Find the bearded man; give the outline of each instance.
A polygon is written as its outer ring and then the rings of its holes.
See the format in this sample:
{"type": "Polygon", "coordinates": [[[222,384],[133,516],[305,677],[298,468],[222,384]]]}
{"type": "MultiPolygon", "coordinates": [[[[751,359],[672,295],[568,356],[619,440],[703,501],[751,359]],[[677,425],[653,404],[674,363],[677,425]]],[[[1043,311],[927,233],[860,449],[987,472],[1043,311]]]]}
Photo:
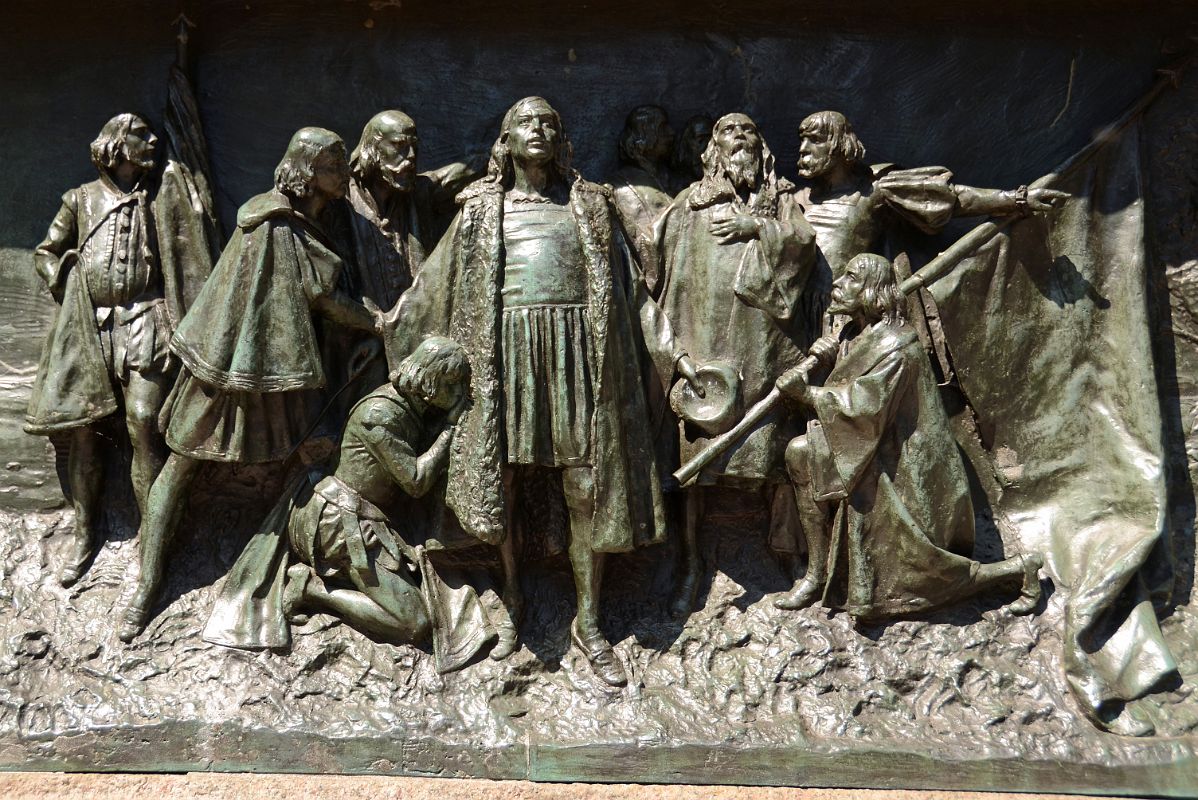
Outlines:
{"type": "Polygon", "coordinates": [[[350,158],[352,177],[347,197],[352,240],[353,266],[344,273],[351,297],[368,298],[382,309],[390,309],[410,285],[416,272],[440,239],[457,209],[453,201],[457,193],[478,175],[464,164],[451,164],[433,172],[416,173],[419,144],[416,125],[411,117],[397,109],[379,112],[368,121],[350,158]]]}
{"type": "Polygon", "coordinates": [[[814,344],[813,353],[832,369],[822,386],[809,385],[807,371],[796,367],[778,378],[777,388],[813,415],[806,434],[789,443],[786,455],[808,544],[809,563],[806,577],[775,605],[796,610],[822,599],[826,606],[845,609],[856,619],[868,621],[928,611],[1002,585],[1020,589],[1020,595],[1008,607],[1013,614],[1030,614],[1039,602],[1041,555],[1032,553],[985,565],[973,560],[974,516],[967,477],[929,362],[914,328],[906,320],[906,304],[890,262],[882,256],[864,253],[850,260],[832,286],[830,312],[849,320],[838,336],[823,337],[814,344]]]}
{"type": "MultiPolygon", "coordinates": [[[[801,361],[807,347],[819,333],[819,315],[804,305],[804,293],[815,257],[815,235],[792,196],[790,185],[775,176],[773,157],[750,117],[735,112],[719,119],[704,155],[705,176],[677,197],[660,222],[658,246],[664,260],[664,286],[660,301],[683,346],[702,364],[721,360],[739,372],[743,406],[747,409],[769,393],[778,375],[801,361]]],[[[770,414],[700,474],[688,492],[683,545],[683,568],[672,610],[677,617],[690,613],[698,586],[700,567],[696,537],[707,487],[719,484],[766,493],[771,510],[771,542],[785,552],[793,552],[791,491],[782,468],[784,447],[798,431],[786,410],[770,414]]],[[[680,452],[684,464],[704,448],[711,439],[684,421],[680,428],[680,452]]]]}
{"type": "Polygon", "coordinates": [[[671,202],[669,164],[674,135],[664,109],[654,104],[635,107],[628,115],[619,142],[620,167],[611,179],[615,206],[643,270],[646,284],[651,294],[655,294],[658,282],[658,260],[653,247],[653,224],[671,202]]]}
{"type": "Polygon", "coordinates": [[[27,413],[25,431],[41,435],[70,431],[68,481],[75,512],[75,531],[58,580],[66,587],[78,580],[91,557],[104,487],[98,423],[122,407],[132,448],[131,481],[139,510],[144,515],[149,488],[167,455],[156,421],[175,371],[168,347],[173,322],[181,318],[186,300],[211,269],[214,232],[205,217],[167,187],[192,181],[184,166],[171,160],[158,181],[154,175],[157,138],[143,118],[126,112],[109,119],[91,145],[91,157],[100,177],[66,193],[45,240],[34,251],[34,266],[60,307],[42,354],[27,413]],[[172,221],[187,228],[186,232],[171,229],[172,221]]]}
{"type": "MultiPolygon", "coordinates": [[[[411,117],[399,110],[384,110],[366,123],[358,144],[350,156],[351,180],[345,201],[340,205],[343,216],[335,221],[343,249],[350,257],[340,280],[341,287],[353,300],[390,310],[410,285],[418,269],[443,235],[456,210],[454,198],[478,174],[463,164],[451,164],[429,173],[416,173],[419,142],[416,125],[411,117]]],[[[388,375],[384,359],[365,360],[362,375],[349,372],[347,354],[362,352],[361,359],[374,354],[377,341],[373,336],[338,327],[323,334],[328,393],[339,391],[350,380],[355,384],[336,402],[325,423],[333,429],[358,399],[387,381],[388,375]]]]}
{"type": "Polygon", "coordinates": [[[204,461],[248,464],[284,461],[302,442],[318,409],[325,377],[313,315],[362,331],[376,331],[374,317],[362,306],[336,289],[343,263],[321,222],[330,203],[346,195],[349,173],[344,143],[336,134],[322,128],[302,128],[292,138],[275,172],[275,189],[250,199],[238,210],[237,227],[204,287],[176,330],[169,346],[184,366],[164,411],[166,442],[173,451],[152,486],[139,534],[141,564],[136,590],[124,612],[118,638],[128,643],[144,628],[164,574],[166,552],[182,512],[187,488],[204,461]]]}
{"type": "MultiPolygon", "coordinates": [[[[669,323],[648,294],[618,223],[608,188],[581,179],[568,165],[569,147],[559,114],[541,97],[528,97],[506,111],[485,178],[463,192],[461,212],[389,317],[398,323],[387,353],[392,364],[412,351],[426,334],[448,335],[463,345],[470,361],[473,403],[462,417],[450,456],[446,501],[468,533],[487,543],[510,547],[510,516],[520,473],[536,466],[559,474],[569,515],[568,554],[576,584],[577,612],[570,637],[601,681],[616,687],[627,683],[624,671],[599,627],[598,608],[604,555],[663,540],[665,515],[642,383],[640,346],[646,346],[660,375],[669,380],[676,371],[697,382],[693,363],[676,345],[669,323]]],[[[509,554],[504,601],[516,617],[520,598],[509,554]]]]}

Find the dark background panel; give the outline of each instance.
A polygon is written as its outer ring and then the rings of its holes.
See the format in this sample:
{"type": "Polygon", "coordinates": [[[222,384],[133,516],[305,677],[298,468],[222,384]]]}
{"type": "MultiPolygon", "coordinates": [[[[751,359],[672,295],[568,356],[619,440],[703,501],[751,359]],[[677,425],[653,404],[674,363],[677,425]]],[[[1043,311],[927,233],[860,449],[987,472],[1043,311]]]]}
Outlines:
{"type": "Polygon", "coordinates": [[[7,3],[0,29],[3,167],[0,184],[0,442],[6,452],[0,503],[43,504],[59,497],[48,468],[46,441],[20,435],[18,422],[53,305],[32,274],[29,253],[42,236],[64,190],[93,178],[86,147],[104,121],[118,111],[137,110],[159,123],[175,42],[172,21],[182,8],[199,24],[191,39],[194,84],[209,143],[218,207],[228,228],[239,204],[270,186],[274,167],[295,128],[317,124],[339,131],[353,147],[364,121],[381,108],[401,107],[420,124],[424,168],[489,150],[504,110],[522,95],[543,94],[561,110],[583,175],[600,180],[615,167],[616,138],[628,108],[649,101],[665,106],[677,125],[694,112],[746,111],[757,119],[783,173],[793,177],[799,120],[812,111],[833,107],[848,114],[866,144],[870,161],[947,165],[965,184],[1013,186],[1038,177],[1076,150],[1145,91],[1189,24],[1185,3],[1160,3],[1131,11],[1117,3],[1009,4],[981,9],[944,3],[783,2],[505,3],[358,0],[179,3],[69,0],[55,3],[7,3]]]}

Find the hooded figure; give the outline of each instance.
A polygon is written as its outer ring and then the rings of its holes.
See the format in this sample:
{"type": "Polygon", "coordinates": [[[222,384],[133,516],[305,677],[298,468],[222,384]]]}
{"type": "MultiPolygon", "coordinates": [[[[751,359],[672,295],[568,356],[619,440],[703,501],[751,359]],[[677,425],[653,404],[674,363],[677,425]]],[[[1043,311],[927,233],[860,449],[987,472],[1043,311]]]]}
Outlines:
{"type": "Polygon", "coordinates": [[[342,263],[327,238],[320,217],[329,202],[345,195],[349,174],[344,145],[338,135],[320,128],[303,128],[294,135],[275,174],[275,189],[249,200],[238,212],[238,226],[203,289],[176,331],[170,346],[184,367],[163,411],[167,442],[173,452],[154,484],[140,531],[141,569],[137,590],[125,612],[120,637],[128,642],[142,629],[162,577],[166,547],[178,522],[186,489],[202,461],[253,463],[281,461],[300,445],[317,412],[325,377],[313,315],[318,314],[338,324],[373,332],[375,319],[362,307],[335,289],[342,263]]]}

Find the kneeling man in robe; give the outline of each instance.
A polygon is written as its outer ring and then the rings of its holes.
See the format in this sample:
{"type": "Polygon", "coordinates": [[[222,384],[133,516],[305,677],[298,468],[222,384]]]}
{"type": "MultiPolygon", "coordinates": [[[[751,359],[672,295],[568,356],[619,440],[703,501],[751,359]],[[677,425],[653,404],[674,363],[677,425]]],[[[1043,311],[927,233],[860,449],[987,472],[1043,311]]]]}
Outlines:
{"type": "Polygon", "coordinates": [[[806,577],[774,604],[795,610],[822,600],[826,606],[847,610],[856,620],[874,620],[931,610],[1004,585],[1021,591],[1008,608],[1014,614],[1029,614],[1039,602],[1041,555],[1032,553],[989,564],[973,561],[974,515],[966,473],[924,349],[905,317],[905,300],[890,262],[878,255],[864,253],[852,259],[832,286],[830,312],[852,319],[838,336],[818,339],[811,352],[832,369],[822,386],[810,385],[805,367],[792,368],[777,380],[778,388],[812,415],[806,434],[793,439],[786,450],[787,470],[794,484],[809,555],[806,577]]]}

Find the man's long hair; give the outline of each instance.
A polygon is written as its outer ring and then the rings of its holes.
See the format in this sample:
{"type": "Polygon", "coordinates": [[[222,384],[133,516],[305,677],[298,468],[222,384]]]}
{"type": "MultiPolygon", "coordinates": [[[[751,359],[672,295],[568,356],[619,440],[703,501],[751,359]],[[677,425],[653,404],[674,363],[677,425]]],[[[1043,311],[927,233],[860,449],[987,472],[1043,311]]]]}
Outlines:
{"type": "Polygon", "coordinates": [[[385,137],[384,131],[402,126],[410,126],[414,133],[416,129],[414,120],[402,111],[393,109],[379,112],[370,119],[364,127],[358,144],[350,155],[349,162],[353,175],[360,180],[365,180],[378,163],[378,145],[385,137]]]}
{"type": "Polygon", "coordinates": [[[101,129],[97,137],[90,145],[90,154],[92,162],[99,171],[106,174],[111,173],[122,159],[126,138],[134,125],[139,122],[149,128],[148,123],[139,115],[132,113],[121,113],[108,120],[101,129]]]}
{"type": "Polygon", "coordinates": [[[440,385],[445,381],[461,383],[470,381],[470,367],[465,351],[454,339],[438,336],[429,336],[423,340],[411,354],[402,361],[398,367],[389,377],[398,392],[403,395],[416,397],[426,402],[435,396],[440,385]]]}
{"type": "Polygon", "coordinates": [[[343,158],[345,153],[344,141],[335,133],[326,129],[315,127],[304,127],[294,134],[283,157],[275,171],[275,185],[277,190],[295,199],[303,199],[311,196],[314,190],[315,180],[314,163],[321,154],[330,149],[339,149],[343,158]]]}
{"type": "Polygon", "coordinates": [[[864,146],[856,135],[847,119],[842,113],[830,110],[817,112],[809,115],[800,123],[798,131],[800,137],[810,134],[824,135],[830,143],[832,153],[838,156],[850,167],[855,167],[863,162],[866,151],[864,146]]]}
{"type": "Polygon", "coordinates": [[[878,318],[887,323],[906,322],[906,299],[899,288],[895,271],[891,262],[881,255],[866,253],[854,257],[846,266],[846,270],[856,265],[860,273],[863,285],[861,299],[867,318],[878,318]]]}
{"type": "Polygon", "coordinates": [[[506,189],[511,188],[514,178],[511,151],[508,141],[511,127],[515,124],[520,107],[528,103],[537,102],[544,103],[552,113],[560,137],[556,156],[550,166],[551,179],[559,180],[568,184],[578,175],[570,166],[572,147],[566,135],[559,113],[543,97],[531,96],[522,99],[509,108],[503,118],[499,137],[492,147],[486,175],[482,181],[499,185],[506,189]]]}
{"type": "MultiPolygon", "coordinates": [[[[703,154],[704,175],[690,195],[689,204],[693,209],[700,209],[721,202],[734,200],[738,196],[732,180],[729,176],[726,161],[713,134],[703,154]]],[[[758,182],[752,193],[748,213],[758,216],[777,217],[779,181],[775,169],[775,159],[764,139],[757,133],[761,146],[758,182]]],[[[713,127],[717,130],[724,117],[720,118],[713,127]]]]}

